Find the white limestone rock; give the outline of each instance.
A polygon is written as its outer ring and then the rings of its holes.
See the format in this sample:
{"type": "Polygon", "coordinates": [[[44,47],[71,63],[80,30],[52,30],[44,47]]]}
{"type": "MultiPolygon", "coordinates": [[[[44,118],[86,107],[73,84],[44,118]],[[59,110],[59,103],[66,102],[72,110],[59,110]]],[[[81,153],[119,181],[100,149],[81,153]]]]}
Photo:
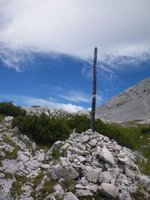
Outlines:
{"type": "Polygon", "coordinates": [[[89,141],[89,145],[92,147],[95,147],[97,144],[97,140],[96,139],[92,139],[89,141]]]}
{"type": "Polygon", "coordinates": [[[140,175],[139,177],[141,182],[146,188],[150,193],[150,177],[144,175],[140,175]]]}
{"type": "Polygon", "coordinates": [[[129,160],[126,155],[125,157],[121,158],[123,157],[118,157],[118,161],[123,164],[125,165],[129,164],[129,160]]]}
{"type": "Polygon", "coordinates": [[[98,185],[94,184],[94,185],[87,184],[89,185],[86,185],[86,189],[91,191],[92,193],[96,193],[98,189],[98,185]]]}
{"type": "Polygon", "coordinates": [[[86,161],[85,157],[81,156],[77,156],[76,158],[81,162],[82,162],[82,163],[86,161]]]}
{"type": "Polygon", "coordinates": [[[81,190],[76,190],[76,194],[79,198],[80,197],[93,196],[93,193],[89,190],[83,190],[79,189],[81,190]]]}
{"type": "Polygon", "coordinates": [[[67,192],[64,197],[63,200],[80,200],[71,192],[67,192]]]}
{"type": "Polygon", "coordinates": [[[112,154],[105,145],[101,150],[100,154],[99,155],[100,158],[106,162],[111,163],[109,164],[115,165],[115,162],[112,154]]]}
{"type": "Polygon", "coordinates": [[[5,122],[11,122],[13,119],[13,117],[11,116],[7,116],[4,118],[5,122]]]}
{"type": "Polygon", "coordinates": [[[101,172],[99,176],[98,182],[101,183],[109,183],[112,179],[113,178],[111,174],[109,172],[105,171],[103,172],[101,172]]]}
{"type": "Polygon", "coordinates": [[[36,143],[34,142],[32,142],[32,148],[34,152],[36,148],[36,143]]]}
{"type": "Polygon", "coordinates": [[[102,169],[100,168],[93,169],[95,168],[88,166],[86,166],[83,172],[84,175],[87,180],[91,182],[96,183],[98,180],[100,172],[101,174],[102,169]]]}
{"type": "Polygon", "coordinates": [[[78,177],[79,175],[79,174],[76,169],[75,169],[71,166],[63,166],[58,163],[57,165],[53,166],[52,167],[52,175],[54,180],[58,180],[62,178],[70,179],[74,179],[78,177]]]}
{"type": "Polygon", "coordinates": [[[105,196],[109,198],[114,199],[118,196],[119,192],[118,188],[111,184],[107,183],[102,183],[101,186],[100,193],[105,196]]]}
{"type": "Polygon", "coordinates": [[[89,136],[87,135],[82,136],[80,137],[80,141],[81,143],[85,143],[89,141],[89,136]]]}
{"type": "Polygon", "coordinates": [[[54,193],[53,192],[54,196],[58,195],[62,198],[63,197],[65,193],[64,190],[60,184],[57,184],[53,187],[54,193]]]}
{"type": "Polygon", "coordinates": [[[53,147],[57,149],[58,149],[62,146],[63,142],[59,140],[57,141],[53,144],[53,147]]]}

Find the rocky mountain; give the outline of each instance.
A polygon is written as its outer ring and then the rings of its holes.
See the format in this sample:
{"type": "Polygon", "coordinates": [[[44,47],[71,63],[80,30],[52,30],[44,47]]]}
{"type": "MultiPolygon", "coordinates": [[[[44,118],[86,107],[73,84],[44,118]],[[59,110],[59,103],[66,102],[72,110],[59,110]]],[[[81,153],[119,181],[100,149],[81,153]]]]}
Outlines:
{"type": "Polygon", "coordinates": [[[121,200],[131,200],[132,194],[137,192],[139,184],[143,199],[150,199],[149,193],[142,189],[143,185],[150,193],[150,178],[142,174],[137,166],[134,162],[136,158],[136,153],[125,147],[119,145],[115,140],[111,140],[107,137],[95,132],[94,134],[90,129],[80,134],[75,132],[74,131],[66,141],[56,141],[51,148],[43,148],[38,146],[25,135],[19,134],[17,128],[11,129],[11,122],[13,118],[8,116],[0,124],[0,200],[55,200],[59,199],[66,200],[78,200],[84,197],[85,199],[91,196],[93,200],[96,195],[102,195],[107,198],[114,199],[117,197],[121,200]]]}
{"type": "Polygon", "coordinates": [[[134,85],[136,86],[131,87],[118,95],[114,97],[104,105],[96,109],[96,117],[98,118],[102,118],[106,120],[115,121],[132,121],[137,120],[141,121],[150,122],[150,77],[134,85]]]}

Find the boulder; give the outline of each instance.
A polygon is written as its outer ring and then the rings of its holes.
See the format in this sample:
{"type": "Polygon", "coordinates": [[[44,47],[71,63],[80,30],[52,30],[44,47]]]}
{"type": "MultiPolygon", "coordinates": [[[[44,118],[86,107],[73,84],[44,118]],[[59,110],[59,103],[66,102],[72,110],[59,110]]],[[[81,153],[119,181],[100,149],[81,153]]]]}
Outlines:
{"type": "Polygon", "coordinates": [[[76,190],[76,194],[79,198],[80,197],[93,196],[93,193],[89,190],[76,190]]]}
{"type": "Polygon", "coordinates": [[[144,185],[146,189],[150,192],[150,177],[144,175],[140,175],[139,178],[140,178],[140,182],[144,185]]]}
{"type": "Polygon", "coordinates": [[[80,137],[80,141],[81,143],[85,143],[89,141],[89,136],[85,135],[80,137]]]}
{"type": "Polygon", "coordinates": [[[122,150],[121,149],[121,146],[116,144],[115,146],[114,144],[113,150],[118,151],[122,150]]]}
{"type": "Polygon", "coordinates": [[[96,193],[98,189],[98,185],[94,184],[94,185],[87,184],[89,185],[86,185],[86,189],[91,191],[92,193],[96,193]]]}
{"type": "Polygon", "coordinates": [[[81,156],[88,155],[91,153],[85,150],[80,150],[79,148],[75,147],[74,147],[71,149],[74,154],[81,155],[81,156]]]}
{"type": "Polygon", "coordinates": [[[97,144],[97,140],[95,139],[93,139],[89,141],[89,143],[91,147],[95,147],[97,144]]]}
{"type": "Polygon", "coordinates": [[[113,156],[106,146],[104,146],[101,150],[100,154],[99,155],[100,158],[106,162],[111,163],[109,164],[115,165],[115,162],[113,156]]]}
{"type": "Polygon", "coordinates": [[[36,148],[36,143],[34,142],[32,142],[32,148],[34,152],[36,148]]]}
{"type": "Polygon", "coordinates": [[[118,157],[118,161],[122,164],[127,165],[129,162],[128,158],[127,157],[127,156],[123,157],[118,157]]]}
{"type": "Polygon", "coordinates": [[[53,192],[54,196],[58,195],[60,195],[58,196],[62,198],[65,192],[64,191],[64,190],[61,185],[58,184],[53,187],[54,193],[53,192]]]}
{"type": "Polygon", "coordinates": [[[85,157],[81,156],[79,156],[75,157],[81,162],[85,162],[86,161],[85,157]]]}
{"type": "Polygon", "coordinates": [[[113,178],[111,174],[109,172],[105,171],[103,172],[101,172],[99,176],[98,182],[101,183],[109,183],[112,179],[113,178]]]}
{"type": "Polygon", "coordinates": [[[109,198],[114,199],[118,196],[119,192],[118,188],[115,186],[111,184],[107,183],[102,183],[101,186],[100,190],[100,194],[101,194],[109,198]]]}
{"type": "Polygon", "coordinates": [[[91,182],[96,183],[98,181],[99,175],[102,170],[101,168],[97,168],[95,169],[89,166],[86,166],[83,172],[84,175],[87,180],[91,182]]]}
{"type": "Polygon", "coordinates": [[[62,178],[67,179],[76,179],[79,175],[79,173],[71,166],[63,166],[58,163],[57,165],[53,166],[52,167],[52,175],[54,180],[58,180],[62,178]]]}
{"type": "Polygon", "coordinates": [[[80,200],[71,192],[67,192],[64,197],[63,200],[80,200]]]}
{"type": "Polygon", "coordinates": [[[64,142],[57,140],[59,141],[56,141],[53,145],[53,147],[57,149],[61,147],[63,143],[64,142]]]}

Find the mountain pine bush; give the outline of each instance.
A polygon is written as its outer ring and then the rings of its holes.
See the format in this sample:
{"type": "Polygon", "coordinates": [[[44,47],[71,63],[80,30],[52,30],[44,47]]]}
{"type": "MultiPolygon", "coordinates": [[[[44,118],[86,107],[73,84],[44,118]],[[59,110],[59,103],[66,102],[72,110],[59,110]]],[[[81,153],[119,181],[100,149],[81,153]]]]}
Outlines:
{"type": "Polygon", "coordinates": [[[12,102],[1,102],[0,105],[0,114],[6,116],[11,116],[15,117],[20,116],[24,116],[26,115],[26,111],[22,109],[21,108],[21,107],[13,105],[12,102]]]}
{"type": "Polygon", "coordinates": [[[67,123],[62,119],[51,117],[46,116],[48,115],[43,114],[39,116],[33,115],[20,116],[15,118],[12,123],[12,127],[18,126],[20,132],[27,135],[33,139],[33,140],[39,144],[50,146],[55,142],[58,140],[64,140],[68,138],[71,132],[71,131],[67,123]]]}

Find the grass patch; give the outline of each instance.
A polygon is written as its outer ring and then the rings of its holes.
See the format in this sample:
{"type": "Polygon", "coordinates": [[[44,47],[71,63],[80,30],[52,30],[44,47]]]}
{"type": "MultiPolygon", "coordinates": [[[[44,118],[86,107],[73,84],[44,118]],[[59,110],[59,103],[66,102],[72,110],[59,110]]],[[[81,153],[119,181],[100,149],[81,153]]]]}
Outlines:
{"type": "Polygon", "coordinates": [[[136,200],[147,200],[147,198],[146,198],[144,193],[142,193],[146,191],[146,189],[145,188],[140,185],[139,184],[137,192],[132,194],[132,197],[136,200]]]}
{"type": "Polygon", "coordinates": [[[16,149],[16,150],[20,150],[20,147],[12,140],[10,138],[6,136],[3,137],[3,142],[5,142],[5,143],[10,145],[16,149]]]}
{"type": "Polygon", "coordinates": [[[45,175],[41,173],[33,179],[31,181],[33,185],[34,189],[36,189],[36,188],[40,182],[41,182],[44,176],[45,175]]]}
{"type": "Polygon", "coordinates": [[[3,137],[3,142],[10,145],[10,146],[14,147],[14,150],[10,151],[4,150],[5,155],[5,159],[16,159],[18,155],[17,152],[18,154],[18,150],[20,150],[20,147],[12,140],[8,137],[6,136],[3,137]]]}
{"type": "Polygon", "coordinates": [[[56,160],[57,160],[61,157],[64,157],[66,152],[66,149],[61,150],[57,149],[53,149],[52,154],[51,154],[53,159],[56,160]]]}
{"type": "Polygon", "coordinates": [[[76,181],[74,180],[69,179],[65,179],[61,184],[62,188],[66,191],[66,189],[68,193],[69,192],[75,193],[76,189],[75,190],[75,185],[76,181]]]}
{"type": "Polygon", "coordinates": [[[11,190],[11,195],[16,198],[22,194],[23,192],[22,188],[21,190],[23,184],[25,184],[28,179],[27,180],[26,176],[21,176],[17,174],[13,175],[15,176],[16,180],[17,181],[13,182],[11,190]]]}
{"type": "Polygon", "coordinates": [[[0,114],[0,123],[2,123],[4,119],[4,115],[0,114]]]}
{"type": "Polygon", "coordinates": [[[42,174],[40,174],[32,180],[33,186],[33,190],[31,194],[32,198],[37,199],[43,199],[47,197],[45,196],[49,196],[47,195],[53,192],[53,187],[56,183],[53,179],[49,177],[49,180],[45,180],[45,181],[41,189],[37,192],[36,193],[36,189],[38,186],[42,181],[45,175],[41,173],[42,174]]]}
{"type": "Polygon", "coordinates": [[[13,174],[9,172],[5,172],[5,179],[13,179],[13,174]]]}
{"type": "Polygon", "coordinates": [[[15,182],[13,182],[11,190],[11,193],[12,197],[17,197],[17,196],[22,194],[23,191],[21,190],[22,184],[21,182],[17,181],[15,182]]]}
{"type": "Polygon", "coordinates": [[[17,152],[14,148],[14,150],[10,152],[11,151],[4,151],[5,155],[5,159],[16,159],[18,155],[17,154],[18,150],[17,152]]]}

